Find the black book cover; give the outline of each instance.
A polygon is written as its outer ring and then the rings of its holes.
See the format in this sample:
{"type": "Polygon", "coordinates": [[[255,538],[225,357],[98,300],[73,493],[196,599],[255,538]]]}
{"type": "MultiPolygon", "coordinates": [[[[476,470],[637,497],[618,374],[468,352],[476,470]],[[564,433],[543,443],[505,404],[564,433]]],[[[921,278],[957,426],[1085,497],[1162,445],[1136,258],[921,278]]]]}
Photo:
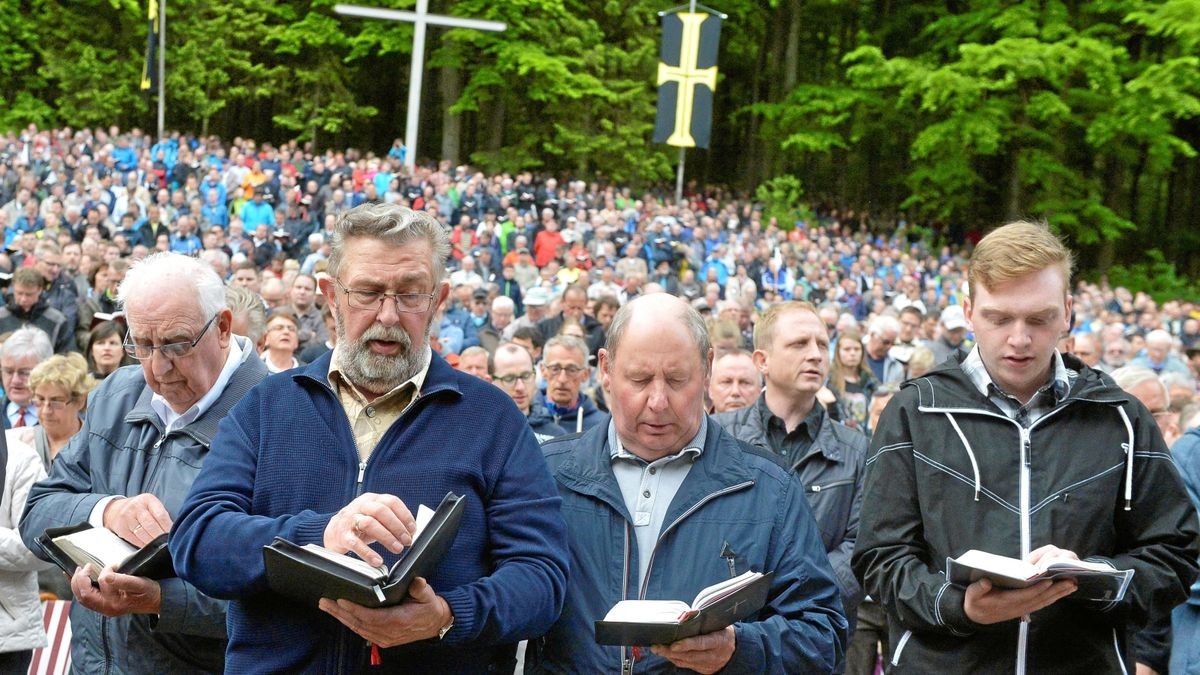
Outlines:
{"type": "Polygon", "coordinates": [[[400,604],[407,596],[408,588],[416,577],[428,578],[453,543],[467,503],[459,496],[447,492],[428,524],[413,543],[393,566],[385,582],[381,583],[324,558],[294,543],[279,537],[262,549],[268,582],[273,591],[315,606],[321,598],[346,599],[365,607],[385,607],[400,604]]]}
{"type": "MultiPolygon", "coordinates": [[[[158,580],[176,577],[168,546],[168,534],[165,533],[157,537],[126,560],[117,569],[117,573],[158,580]]],[[[49,528],[36,539],[51,561],[69,576],[73,575],[76,568],[82,566],[71,558],[66,552],[53,541],[55,538],[93,528],[91,524],[85,522],[74,526],[58,528],[49,528]]]]}
{"type": "Polygon", "coordinates": [[[682,639],[717,631],[756,614],[766,605],[773,573],[767,573],[734,593],[699,611],[696,615],[681,623],[658,623],[595,621],[595,639],[598,644],[622,646],[643,645],[667,645],[682,639]]]}

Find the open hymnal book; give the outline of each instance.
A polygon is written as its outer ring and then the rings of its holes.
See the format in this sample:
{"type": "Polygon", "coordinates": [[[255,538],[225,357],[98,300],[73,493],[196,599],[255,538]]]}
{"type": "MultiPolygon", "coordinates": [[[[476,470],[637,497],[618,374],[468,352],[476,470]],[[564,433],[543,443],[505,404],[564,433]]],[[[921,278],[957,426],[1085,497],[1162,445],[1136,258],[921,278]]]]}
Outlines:
{"type": "MultiPolygon", "coordinates": [[[[391,573],[391,569],[385,565],[373,566],[357,557],[352,557],[346,554],[336,553],[318,544],[305,544],[302,548],[335,563],[343,566],[350,570],[361,574],[368,579],[377,582],[384,582],[391,573]]],[[[415,519],[415,529],[412,535],[412,541],[416,541],[432,519],[435,511],[423,504],[419,506],[415,519]]],[[[398,566],[403,559],[403,557],[394,564],[398,566]]]]}
{"type": "Polygon", "coordinates": [[[278,537],[263,549],[268,583],[273,590],[284,595],[314,604],[321,598],[346,599],[367,607],[380,607],[398,604],[407,596],[408,587],[416,577],[428,577],[453,543],[466,506],[466,500],[449,492],[435,510],[422,505],[418,509],[412,543],[392,566],[373,566],[356,557],[335,552],[316,544],[299,545],[278,537]]]}
{"type": "Polygon", "coordinates": [[[74,527],[47,530],[38,540],[54,562],[68,574],[72,574],[75,567],[91,564],[91,574],[93,581],[97,580],[101,569],[115,564],[119,573],[158,579],[173,576],[173,569],[167,547],[168,534],[163,534],[140,549],[104,527],[94,527],[85,523],[74,527]]]}
{"type": "Polygon", "coordinates": [[[950,581],[964,586],[983,578],[989,579],[995,586],[1012,589],[1025,588],[1047,579],[1074,579],[1078,585],[1077,591],[1068,597],[1074,599],[1113,602],[1123,599],[1134,570],[1117,570],[1104,563],[1067,559],[1043,559],[1036,565],[1026,561],[977,550],[970,550],[956,558],[947,558],[947,576],[950,581]]]}
{"type": "Polygon", "coordinates": [[[677,640],[718,630],[758,612],[766,603],[769,587],[773,574],[750,571],[702,589],[690,604],[674,600],[626,600],[616,603],[601,621],[595,622],[596,640],[599,644],[624,645],[668,644],[677,640]]]}

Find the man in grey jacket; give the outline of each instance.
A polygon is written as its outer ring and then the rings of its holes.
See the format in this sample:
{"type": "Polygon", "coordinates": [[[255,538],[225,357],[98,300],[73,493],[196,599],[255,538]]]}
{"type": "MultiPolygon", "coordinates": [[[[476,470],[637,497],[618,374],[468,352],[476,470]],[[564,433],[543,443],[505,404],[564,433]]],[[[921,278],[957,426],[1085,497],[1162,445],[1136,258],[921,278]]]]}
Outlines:
{"type": "Polygon", "coordinates": [[[816,392],[824,385],[829,365],[829,339],[827,330],[815,307],[806,302],[794,301],[775,304],[765,312],[755,326],[753,361],[766,382],[763,392],[749,407],[714,415],[714,419],[740,440],[778,454],[800,477],[836,577],[850,626],[863,593],[849,565],[857,534],[867,447],[865,435],[830,419],[816,399],[816,392]]]}
{"type": "MultiPolygon", "coordinates": [[[[231,333],[232,314],[226,305],[223,283],[209,267],[183,254],[155,254],[131,268],[118,293],[130,326],[125,349],[142,364],[121,369],[106,379],[90,398],[84,426],[57,458],[48,477],[32,488],[20,528],[25,544],[42,558],[46,555],[34,540],[48,528],[86,523],[107,528],[138,548],[169,531],[181,503],[204,460],[218,423],[243,394],[264,378],[267,371],[248,340],[231,333]]],[[[225,603],[205,596],[178,577],[159,581],[119,574],[109,566],[93,585],[86,569],[77,570],[70,581],[76,599],[71,608],[73,672],[170,673],[222,672],[225,646],[225,603]]]]}

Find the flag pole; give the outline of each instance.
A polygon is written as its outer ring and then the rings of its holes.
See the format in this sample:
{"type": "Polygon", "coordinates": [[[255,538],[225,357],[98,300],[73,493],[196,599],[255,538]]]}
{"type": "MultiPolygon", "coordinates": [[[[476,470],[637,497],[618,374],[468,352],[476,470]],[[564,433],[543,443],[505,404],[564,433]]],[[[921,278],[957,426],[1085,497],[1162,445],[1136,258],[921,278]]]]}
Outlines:
{"type": "Polygon", "coordinates": [[[159,32],[158,59],[158,95],[157,118],[157,141],[161,142],[164,137],[165,99],[165,45],[166,23],[166,0],[153,0],[159,2],[159,19],[160,23],[159,32]]]}
{"type": "MultiPolygon", "coordinates": [[[[679,158],[677,170],[677,175],[675,195],[675,201],[677,207],[682,203],[684,177],[686,148],[681,146],[679,150],[679,158]]],[[[695,13],[696,7],[696,0],[690,0],[689,5],[689,13],[695,13]]]]}

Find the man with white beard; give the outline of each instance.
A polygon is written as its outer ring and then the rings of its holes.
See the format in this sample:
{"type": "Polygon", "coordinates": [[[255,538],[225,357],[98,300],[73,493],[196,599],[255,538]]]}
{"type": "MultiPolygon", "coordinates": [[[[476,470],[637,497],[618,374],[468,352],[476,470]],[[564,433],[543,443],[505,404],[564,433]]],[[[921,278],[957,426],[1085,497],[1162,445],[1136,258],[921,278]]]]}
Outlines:
{"type": "Polygon", "coordinates": [[[445,230],[430,215],[394,205],[365,204],[340,215],[331,240],[331,258],[319,285],[336,319],[336,348],[310,365],[269,380],[249,393],[213,442],[213,450],[182,509],[171,543],[177,573],[203,590],[230,600],[228,670],[361,672],[371,663],[393,670],[414,663],[431,672],[513,671],[517,641],[543,635],[559,614],[565,593],[567,553],[558,493],[525,417],[506,394],[477,378],[456,370],[428,348],[432,322],[450,292],[443,265],[450,246],[445,230]],[[288,602],[269,592],[261,548],[279,536],[301,545],[315,542],[338,553],[351,552],[370,564],[393,564],[412,541],[418,504],[436,506],[449,491],[462,496],[467,505],[454,542],[432,575],[414,582],[404,603],[374,610],[343,600],[322,599],[318,608],[288,602]]]}

